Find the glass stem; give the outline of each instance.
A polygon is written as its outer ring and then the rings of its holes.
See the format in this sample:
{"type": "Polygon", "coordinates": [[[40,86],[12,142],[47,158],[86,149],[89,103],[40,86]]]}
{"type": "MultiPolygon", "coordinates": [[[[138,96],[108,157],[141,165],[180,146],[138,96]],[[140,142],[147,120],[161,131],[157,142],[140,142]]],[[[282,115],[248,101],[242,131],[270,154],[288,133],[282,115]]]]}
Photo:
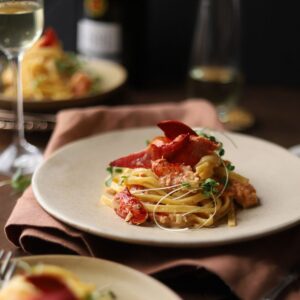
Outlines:
{"type": "Polygon", "coordinates": [[[23,57],[23,53],[19,53],[18,55],[13,55],[10,59],[14,68],[14,71],[16,83],[17,98],[16,105],[16,133],[14,139],[15,144],[18,148],[23,147],[21,146],[25,144],[24,121],[23,102],[23,96],[22,75],[22,64],[21,64],[23,57]]]}

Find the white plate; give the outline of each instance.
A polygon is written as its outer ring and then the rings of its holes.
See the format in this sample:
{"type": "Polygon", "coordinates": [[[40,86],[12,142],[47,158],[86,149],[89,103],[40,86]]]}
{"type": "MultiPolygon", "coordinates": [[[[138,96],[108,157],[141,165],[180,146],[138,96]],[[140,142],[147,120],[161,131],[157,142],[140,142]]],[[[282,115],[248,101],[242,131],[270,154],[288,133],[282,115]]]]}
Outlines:
{"type": "Polygon", "coordinates": [[[40,263],[57,265],[67,269],[75,273],[83,282],[95,284],[97,288],[108,288],[116,294],[118,300],[151,300],[155,299],[176,300],[180,299],[175,293],[158,281],[142,273],[123,265],[105,260],[93,258],[67,255],[46,255],[44,256],[34,256],[21,258],[22,260],[27,262],[32,265],[40,263]]]}
{"type": "Polygon", "coordinates": [[[38,169],[33,178],[33,189],[39,203],[45,210],[58,219],[70,225],[90,233],[111,239],[142,244],[186,247],[191,246],[208,246],[228,243],[255,238],[275,232],[294,225],[300,221],[300,203],[299,199],[300,191],[300,160],[281,147],[253,137],[239,134],[227,134],[237,145],[236,149],[230,141],[223,136],[216,133],[216,137],[224,143],[225,155],[236,167],[236,171],[248,177],[257,190],[261,202],[260,206],[238,212],[238,225],[234,227],[229,227],[225,224],[215,228],[192,230],[181,232],[171,232],[163,230],[155,226],[147,227],[130,225],[116,215],[113,210],[100,204],[99,201],[104,185],[103,181],[107,175],[106,168],[109,162],[121,156],[143,149],[145,145],[145,141],[161,133],[158,130],[151,128],[111,132],[86,139],[67,145],[56,153],[38,169]]]}

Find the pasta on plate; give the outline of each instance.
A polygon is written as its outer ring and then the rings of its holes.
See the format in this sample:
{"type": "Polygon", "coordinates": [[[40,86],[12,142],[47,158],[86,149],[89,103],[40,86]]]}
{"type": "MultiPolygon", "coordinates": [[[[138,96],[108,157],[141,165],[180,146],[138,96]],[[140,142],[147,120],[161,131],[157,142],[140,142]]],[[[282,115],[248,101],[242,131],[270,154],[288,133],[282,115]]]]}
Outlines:
{"type": "Polygon", "coordinates": [[[127,222],[137,225],[150,223],[154,223],[158,226],[165,229],[174,228],[179,230],[190,228],[212,227],[217,225],[220,220],[227,219],[228,225],[233,227],[237,224],[236,213],[239,208],[247,208],[258,205],[258,199],[255,188],[249,183],[249,179],[235,172],[231,162],[223,158],[225,151],[221,142],[217,141],[215,137],[207,134],[202,131],[198,133],[183,123],[173,120],[161,121],[158,125],[166,135],[157,137],[150,142],[145,150],[114,160],[107,169],[110,174],[105,183],[105,191],[101,198],[102,203],[114,209],[117,215],[127,222]]]}
{"type": "MultiPolygon", "coordinates": [[[[73,99],[77,97],[87,96],[100,91],[100,78],[85,68],[84,64],[79,60],[75,54],[64,52],[64,51],[53,29],[49,28],[39,40],[25,54],[22,64],[23,93],[25,100],[36,101],[73,99]]],[[[11,98],[15,97],[14,79],[13,70],[8,66],[2,75],[2,83],[3,87],[2,94],[6,97],[11,98]]]]}

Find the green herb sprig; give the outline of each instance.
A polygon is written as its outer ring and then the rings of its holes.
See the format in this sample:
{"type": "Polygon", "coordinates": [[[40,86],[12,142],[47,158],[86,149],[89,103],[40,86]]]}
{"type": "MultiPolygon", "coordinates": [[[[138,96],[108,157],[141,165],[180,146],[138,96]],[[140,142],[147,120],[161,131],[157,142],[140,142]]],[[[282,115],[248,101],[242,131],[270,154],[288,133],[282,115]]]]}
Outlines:
{"type": "Polygon", "coordinates": [[[219,143],[219,142],[216,138],[215,136],[211,135],[210,135],[206,133],[201,130],[197,130],[196,132],[198,135],[206,138],[213,142],[219,143]]]}
{"type": "Polygon", "coordinates": [[[225,152],[224,148],[223,147],[223,143],[220,143],[220,146],[218,150],[218,153],[220,157],[224,156],[225,152]]]}
{"type": "Polygon", "coordinates": [[[20,193],[24,192],[27,187],[31,184],[31,174],[23,174],[21,169],[17,169],[17,171],[12,175],[11,179],[10,179],[0,182],[0,187],[7,186],[5,185],[10,185],[15,192],[20,193]]]}
{"type": "Polygon", "coordinates": [[[114,167],[110,166],[106,168],[106,171],[111,175],[106,179],[105,184],[107,187],[111,186],[112,180],[115,173],[117,173],[121,174],[123,172],[123,168],[118,167],[114,167]]]}
{"type": "Polygon", "coordinates": [[[182,182],[181,185],[181,187],[186,188],[191,188],[191,184],[188,182],[182,182]]]}
{"type": "Polygon", "coordinates": [[[234,165],[233,165],[229,162],[226,166],[227,170],[230,171],[234,171],[235,167],[234,165]]]}
{"type": "Polygon", "coordinates": [[[11,185],[14,190],[18,192],[23,192],[31,183],[31,175],[23,175],[21,169],[18,169],[12,177],[11,185]]]}
{"type": "Polygon", "coordinates": [[[214,196],[214,194],[218,193],[218,189],[217,188],[219,185],[219,183],[215,180],[211,178],[207,178],[201,185],[201,189],[202,189],[204,195],[208,197],[214,196]]]}
{"type": "Polygon", "coordinates": [[[63,56],[63,57],[56,60],[56,67],[58,71],[62,74],[66,76],[70,76],[72,75],[79,70],[81,66],[77,56],[72,53],[68,53],[63,56]]]}

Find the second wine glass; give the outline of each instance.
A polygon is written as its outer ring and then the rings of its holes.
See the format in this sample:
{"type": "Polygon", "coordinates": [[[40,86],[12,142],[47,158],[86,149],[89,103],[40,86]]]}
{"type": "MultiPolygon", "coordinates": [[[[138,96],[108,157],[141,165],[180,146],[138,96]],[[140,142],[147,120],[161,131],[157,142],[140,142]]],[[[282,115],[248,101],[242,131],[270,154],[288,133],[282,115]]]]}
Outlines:
{"type": "MultiPolygon", "coordinates": [[[[221,122],[226,125],[234,120],[230,120],[234,108],[235,109],[241,95],[241,91],[243,83],[243,78],[240,67],[240,0],[202,0],[199,7],[198,17],[194,34],[194,39],[191,56],[190,67],[188,75],[188,97],[199,97],[207,99],[215,105],[221,122]]],[[[246,117],[246,112],[241,116],[242,110],[239,110],[241,117],[246,117]]]]}
{"type": "Polygon", "coordinates": [[[24,131],[23,93],[22,84],[22,59],[25,51],[35,43],[41,35],[44,24],[43,0],[0,0],[0,48],[5,54],[14,69],[16,84],[16,121],[17,119],[16,132],[12,144],[0,154],[0,173],[8,175],[12,175],[18,170],[25,174],[29,174],[33,172],[42,159],[42,155],[39,149],[26,141],[24,131]]]}

